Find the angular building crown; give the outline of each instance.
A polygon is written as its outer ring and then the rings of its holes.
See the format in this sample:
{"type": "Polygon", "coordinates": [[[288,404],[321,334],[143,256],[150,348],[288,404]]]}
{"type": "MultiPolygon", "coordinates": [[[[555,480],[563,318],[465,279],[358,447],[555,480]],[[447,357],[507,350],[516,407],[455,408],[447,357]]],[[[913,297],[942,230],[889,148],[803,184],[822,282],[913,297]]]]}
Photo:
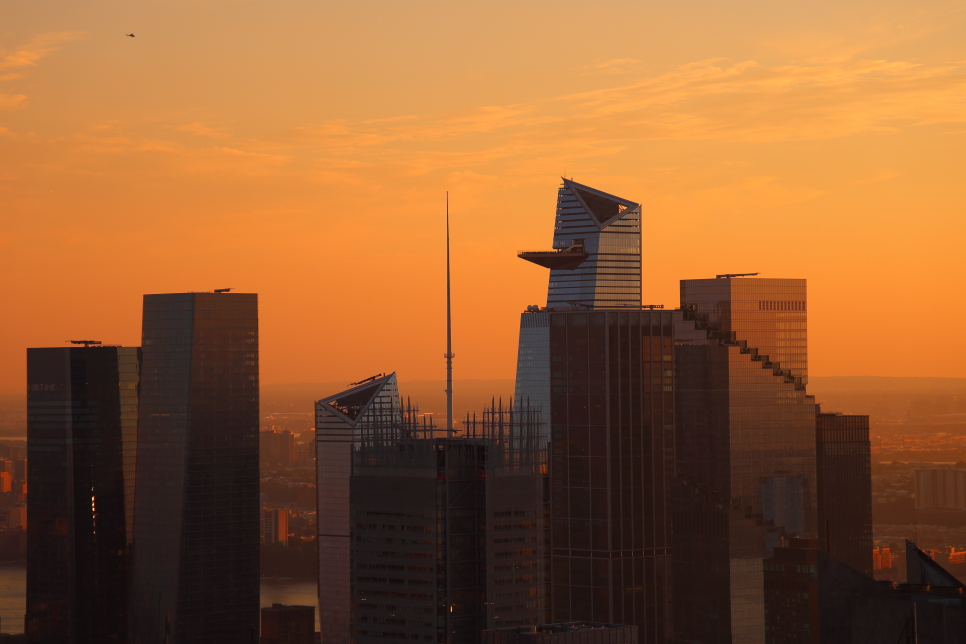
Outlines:
{"type": "Polygon", "coordinates": [[[339,417],[354,427],[387,388],[392,390],[388,392],[394,399],[398,399],[395,371],[387,375],[383,375],[338,393],[317,401],[318,408],[326,410],[339,417]]]}
{"type": "Polygon", "coordinates": [[[639,204],[578,183],[571,180],[563,179],[563,187],[569,190],[587,213],[591,214],[598,227],[602,230],[620,218],[630,209],[639,208],[639,204]]]}
{"type": "Polygon", "coordinates": [[[599,308],[641,307],[640,217],[642,208],[635,202],[615,196],[565,178],[558,192],[552,251],[520,251],[520,258],[551,269],[547,306],[583,306],[599,308]]]}

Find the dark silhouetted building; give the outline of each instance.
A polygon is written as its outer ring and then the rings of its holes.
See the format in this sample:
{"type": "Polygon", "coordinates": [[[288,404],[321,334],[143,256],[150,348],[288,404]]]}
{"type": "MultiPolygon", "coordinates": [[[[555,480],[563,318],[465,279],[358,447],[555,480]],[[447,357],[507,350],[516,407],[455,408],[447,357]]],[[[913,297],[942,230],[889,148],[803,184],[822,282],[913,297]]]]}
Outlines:
{"type": "Polygon", "coordinates": [[[766,631],[765,642],[769,644],[821,644],[821,636],[818,582],[819,578],[819,555],[816,540],[794,539],[795,547],[778,547],[773,550],[773,556],[764,562],[764,600],[766,631]]]}
{"type": "Polygon", "coordinates": [[[673,325],[670,311],[550,311],[550,387],[553,617],[555,621],[588,620],[636,625],[642,642],[664,642],[669,625],[671,524],[666,499],[673,471],[674,439],[673,364],[673,325]]]}
{"type": "Polygon", "coordinates": [[[315,644],[315,606],[285,605],[275,603],[270,607],[261,608],[261,639],[260,644],[315,644]]]}
{"type": "Polygon", "coordinates": [[[102,346],[28,349],[28,455],[29,463],[28,550],[26,624],[27,641],[38,644],[98,644],[127,641],[131,527],[138,406],[139,349],[102,346]]]}
{"type": "Polygon", "coordinates": [[[545,622],[548,584],[545,478],[543,451],[537,447],[537,422],[525,411],[499,408],[485,411],[481,420],[465,422],[462,437],[440,438],[434,425],[420,420],[416,409],[400,405],[394,373],[365,383],[317,402],[320,562],[320,600],[323,641],[368,644],[403,640],[457,644],[477,642],[483,628],[545,622]]]}
{"type": "Polygon", "coordinates": [[[270,465],[287,465],[296,461],[296,445],[295,434],[289,430],[279,430],[272,429],[259,432],[260,456],[260,461],[270,465]]]}
{"type": "Polygon", "coordinates": [[[821,413],[816,416],[816,460],[818,503],[818,544],[824,551],[840,561],[870,576],[874,573],[873,560],[871,469],[871,449],[869,435],[869,416],[821,413]]]}
{"type": "Polygon", "coordinates": [[[134,537],[133,632],[135,644],[235,644],[252,641],[258,633],[259,605],[258,320],[256,295],[220,292],[148,295],[144,296],[142,377],[134,537]]]}
{"type": "Polygon", "coordinates": [[[706,644],[760,642],[764,639],[763,562],[784,537],[816,537],[815,404],[805,391],[807,371],[805,280],[725,276],[717,278],[681,281],[681,320],[675,332],[678,482],[674,504],[674,611],[677,637],[706,644]]]}
{"type": "Polygon", "coordinates": [[[966,599],[963,585],[911,542],[906,543],[908,565],[918,576],[904,583],[878,581],[828,555],[816,547],[816,540],[791,539],[790,547],[775,548],[773,557],[765,561],[766,644],[854,644],[886,642],[929,644],[966,644],[966,599]]]}
{"type": "Polygon", "coordinates": [[[482,644],[638,644],[637,626],[622,625],[583,621],[549,624],[527,627],[505,628],[482,631],[482,644]]]}

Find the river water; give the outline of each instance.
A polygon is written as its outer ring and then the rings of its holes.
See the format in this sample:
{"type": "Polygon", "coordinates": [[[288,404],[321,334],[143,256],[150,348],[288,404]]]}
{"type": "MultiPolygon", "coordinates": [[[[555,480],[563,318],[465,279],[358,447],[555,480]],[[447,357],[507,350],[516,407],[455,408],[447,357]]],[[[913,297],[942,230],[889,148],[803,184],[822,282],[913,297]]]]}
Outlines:
{"type": "MultiPolygon", "coordinates": [[[[26,566],[21,563],[0,564],[0,632],[13,633],[22,633],[25,608],[26,566]]],[[[286,578],[262,578],[260,585],[261,606],[265,607],[276,603],[316,606],[316,630],[319,630],[319,619],[317,605],[317,583],[310,580],[297,580],[286,578]]]]}

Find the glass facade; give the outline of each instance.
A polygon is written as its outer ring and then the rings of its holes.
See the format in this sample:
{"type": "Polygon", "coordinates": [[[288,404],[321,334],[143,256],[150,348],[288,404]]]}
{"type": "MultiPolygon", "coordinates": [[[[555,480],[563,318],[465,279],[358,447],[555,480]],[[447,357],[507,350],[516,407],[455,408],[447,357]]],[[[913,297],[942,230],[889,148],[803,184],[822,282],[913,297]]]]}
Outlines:
{"type": "Polygon", "coordinates": [[[571,311],[550,313],[551,427],[551,481],[553,621],[585,620],[636,625],[642,642],[665,642],[669,627],[671,522],[666,501],[674,464],[674,378],[672,313],[640,311],[571,311]]]}
{"type": "Polygon", "coordinates": [[[319,602],[322,639],[328,644],[349,644],[351,612],[350,591],[350,487],[353,447],[365,440],[370,440],[372,435],[388,432],[401,422],[402,413],[396,376],[393,372],[316,402],[318,544],[319,552],[319,602]]]}
{"type": "Polygon", "coordinates": [[[259,492],[258,447],[259,408],[257,295],[236,293],[187,293],[144,296],[142,375],[134,525],[133,640],[136,644],[225,643],[248,642],[257,634],[259,614],[259,492]]]}
{"type": "MultiPolygon", "coordinates": [[[[520,252],[519,257],[550,269],[547,303],[548,308],[581,306],[591,308],[641,308],[641,278],[640,205],[630,201],[569,180],[564,179],[558,191],[552,252],[520,252]]],[[[521,317],[515,398],[520,404],[528,404],[546,420],[550,415],[549,328],[547,313],[532,305],[521,317]]],[[[542,430],[543,441],[550,440],[549,427],[542,430]]]]}
{"type": "Polygon", "coordinates": [[[822,550],[838,560],[873,577],[872,493],[871,488],[871,448],[869,436],[869,416],[820,413],[816,418],[817,491],[818,495],[818,542],[822,550]]]}
{"type": "Polygon", "coordinates": [[[565,179],[558,192],[556,216],[554,227],[553,250],[581,249],[587,257],[578,266],[571,268],[551,268],[548,292],[547,306],[568,305],[575,304],[600,307],[641,306],[640,208],[638,204],[572,181],[565,179]]]}
{"type": "Polygon", "coordinates": [[[545,422],[550,416],[550,395],[549,314],[544,311],[528,311],[521,314],[520,332],[515,389],[515,399],[519,405],[527,405],[544,419],[539,432],[541,443],[545,445],[550,439],[549,428],[545,422]]]}
{"type": "Polygon", "coordinates": [[[39,644],[127,642],[132,492],[137,434],[139,348],[112,347],[28,349],[28,490],[28,557],[26,641],[39,644]]]}
{"type": "MultiPolygon", "coordinates": [[[[795,547],[782,547],[774,549],[773,557],[764,561],[764,600],[766,620],[766,644],[820,644],[822,640],[822,621],[834,623],[835,619],[820,619],[819,592],[819,554],[814,548],[813,540],[796,539],[795,547]]],[[[843,623],[835,624],[840,631],[852,626],[842,619],[843,623]]]]}
{"type": "Polygon", "coordinates": [[[721,278],[681,281],[681,309],[675,331],[678,485],[675,502],[675,625],[680,637],[710,643],[756,643],[764,642],[763,561],[785,536],[815,537],[817,528],[814,400],[807,395],[806,290],[804,279],[721,278]]]}

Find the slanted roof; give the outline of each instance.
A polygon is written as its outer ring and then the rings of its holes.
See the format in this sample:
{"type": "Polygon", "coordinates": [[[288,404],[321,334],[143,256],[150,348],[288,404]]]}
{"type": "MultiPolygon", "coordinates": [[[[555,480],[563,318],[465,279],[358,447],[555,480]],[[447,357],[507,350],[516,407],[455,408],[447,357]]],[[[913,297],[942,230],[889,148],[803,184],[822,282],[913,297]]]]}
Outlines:
{"type": "Polygon", "coordinates": [[[907,583],[937,587],[966,588],[959,580],[928,556],[911,541],[906,539],[906,548],[907,583]]]}
{"type": "Polygon", "coordinates": [[[353,424],[360,418],[388,383],[395,380],[395,372],[379,377],[318,401],[317,402],[337,415],[341,416],[353,424]]]}
{"type": "Polygon", "coordinates": [[[625,214],[629,209],[638,208],[639,204],[564,178],[564,187],[571,191],[585,209],[595,220],[601,230],[615,221],[625,214]]]}

